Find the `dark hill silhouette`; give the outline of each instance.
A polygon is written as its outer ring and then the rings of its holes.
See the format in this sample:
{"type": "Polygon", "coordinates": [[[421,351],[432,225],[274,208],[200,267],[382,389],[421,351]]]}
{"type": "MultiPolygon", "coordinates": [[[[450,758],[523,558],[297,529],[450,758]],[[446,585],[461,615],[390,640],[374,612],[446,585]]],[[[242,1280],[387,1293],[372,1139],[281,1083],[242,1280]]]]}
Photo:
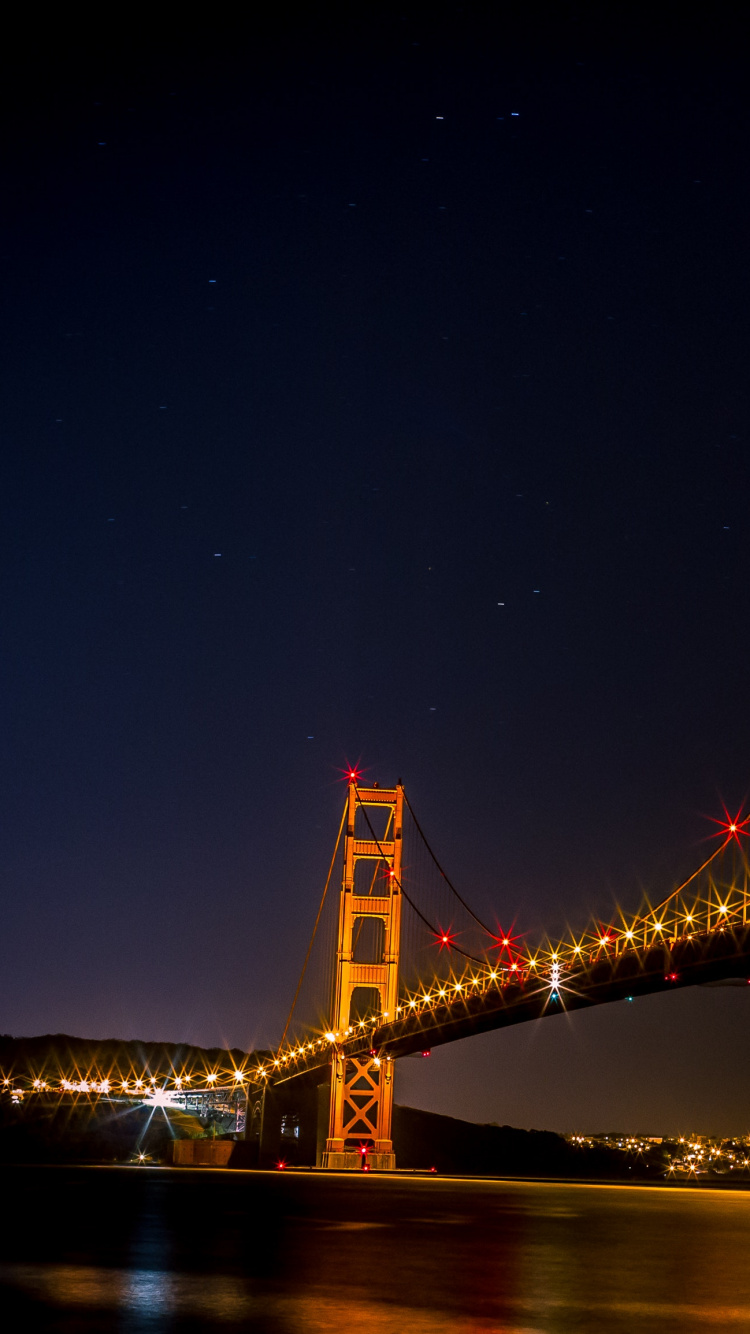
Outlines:
{"type": "Polygon", "coordinates": [[[641,1179],[661,1175],[664,1170],[661,1162],[634,1164],[632,1159],[612,1149],[573,1146],[562,1136],[552,1132],[520,1129],[505,1125],[477,1124],[404,1106],[394,1106],[393,1139],[397,1162],[401,1167],[471,1175],[633,1180],[636,1176],[641,1179]]]}
{"type": "Polygon", "coordinates": [[[166,1077],[180,1070],[209,1069],[214,1066],[240,1065],[248,1060],[248,1054],[240,1049],[204,1048],[184,1043],[179,1044],[152,1041],[109,1039],[83,1039],[64,1034],[49,1034],[35,1037],[15,1037],[0,1034],[0,1070],[5,1074],[33,1072],[41,1077],[58,1079],[61,1072],[66,1075],[77,1070],[83,1078],[87,1072],[100,1071],[103,1077],[112,1068],[141,1072],[145,1070],[158,1077],[166,1077]]]}

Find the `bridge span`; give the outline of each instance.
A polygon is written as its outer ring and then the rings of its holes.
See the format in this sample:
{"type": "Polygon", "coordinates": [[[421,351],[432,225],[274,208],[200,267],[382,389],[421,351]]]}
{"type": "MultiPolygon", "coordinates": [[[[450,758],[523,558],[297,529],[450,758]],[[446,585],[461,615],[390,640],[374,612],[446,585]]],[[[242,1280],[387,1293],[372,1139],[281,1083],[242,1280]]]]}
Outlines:
{"type": "Polygon", "coordinates": [[[0,1095],[22,1104],[26,1099],[59,1097],[65,1103],[102,1100],[199,1113],[252,1142],[245,1158],[267,1166],[286,1159],[336,1169],[395,1168],[390,1131],[397,1059],[488,1031],[617,1001],[621,1002],[691,986],[733,982],[746,986],[750,977],[750,870],[746,849],[750,816],[718,822],[715,846],[689,877],[630,914],[617,907],[607,921],[590,922],[580,934],[532,945],[516,933],[487,923],[453,884],[432,850],[400,783],[393,788],[366,787],[351,770],[339,832],[301,976],[279,1046],[274,1052],[214,1063],[210,1068],[129,1068],[0,1071],[0,1095]]]}
{"type": "Polygon", "coordinates": [[[714,849],[700,866],[666,895],[629,916],[618,910],[610,923],[592,923],[579,935],[530,947],[516,935],[487,926],[455,888],[432,852],[399,784],[394,789],[364,788],[352,771],[339,837],[343,847],[334,965],[325,1020],[307,1029],[293,1007],[280,1048],[251,1073],[255,1091],[248,1109],[248,1134],[257,1134],[261,1160],[276,1150],[275,1124],[316,1087],[316,1160],[319,1165],[348,1169],[370,1164],[384,1170],[395,1166],[390,1138],[395,1062],[402,1057],[480,1033],[576,1010],[692,986],[735,981],[746,986],[750,973],[750,924],[749,869],[745,846],[750,818],[721,821],[714,849]],[[468,949],[464,938],[434,914],[403,866],[404,827],[408,813],[437,870],[443,890],[446,885],[481,939],[468,949]],[[416,920],[432,946],[431,959],[422,949],[419,970],[403,970],[403,921],[416,920]],[[365,958],[358,947],[365,929],[374,945],[365,958]],[[374,810],[388,815],[379,834],[372,819],[374,810]],[[364,879],[357,873],[363,861],[370,869],[364,879]]]}

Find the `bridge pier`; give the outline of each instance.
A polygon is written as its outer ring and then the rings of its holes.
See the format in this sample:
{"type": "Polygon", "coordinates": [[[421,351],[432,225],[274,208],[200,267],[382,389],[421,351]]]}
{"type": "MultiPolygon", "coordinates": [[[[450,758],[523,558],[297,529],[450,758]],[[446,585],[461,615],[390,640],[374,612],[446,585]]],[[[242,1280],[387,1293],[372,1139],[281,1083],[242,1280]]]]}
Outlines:
{"type": "Polygon", "coordinates": [[[258,1091],[248,1108],[246,1140],[253,1140],[256,1146],[253,1165],[266,1170],[283,1167],[320,1165],[323,1146],[328,1125],[328,1110],[330,1098],[330,1083],[324,1072],[317,1072],[316,1077],[288,1081],[276,1086],[266,1085],[258,1091]],[[325,1082],[319,1083],[322,1074],[325,1082]]]}
{"type": "Polygon", "coordinates": [[[392,1060],[369,1056],[348,1058],[336,1054],[333,1060],[328,1133],[319,1164],[333,1170],[357,1170],[363,1167],[363,1158],[368,1167],[379,1170],[394,1170],[396,1166],[391,1137],[393,1097],[393,1064],[392,1060]]]}

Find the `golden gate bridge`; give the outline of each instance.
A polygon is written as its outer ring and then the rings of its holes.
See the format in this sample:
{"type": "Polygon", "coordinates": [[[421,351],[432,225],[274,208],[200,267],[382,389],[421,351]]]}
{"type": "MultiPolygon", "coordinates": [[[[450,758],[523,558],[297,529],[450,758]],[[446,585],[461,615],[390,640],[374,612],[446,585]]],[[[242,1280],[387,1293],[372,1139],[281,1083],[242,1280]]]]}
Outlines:
{"type": "Polygon", "coordinates": [[[155,1107],[220,1108],[257,1148],[257,1163],[268,1166],[293,1140],[297,1159],[331,1169],[395,1168],[391,1129],[396,1060],[472,1035],[573,1010],[699,984],[749,980],[750,960],[747,838],[750,816],[717,822],[717,846],[688,877],[653,904],[645,901],[632,916],[618,910],[608,922],[591,922],[583,932],[529,946],[518,934],[490,926],[451,882],[429,843],[400,783],[391,789],[365,785],[352,769],[337,839],[298,986],[278,1049],[231,1065],[163,1070],[42,1070],[0,1073],[0,1091],[18,1101],[42,1094],[74,1099],[130,1101],[155,1107]]]}

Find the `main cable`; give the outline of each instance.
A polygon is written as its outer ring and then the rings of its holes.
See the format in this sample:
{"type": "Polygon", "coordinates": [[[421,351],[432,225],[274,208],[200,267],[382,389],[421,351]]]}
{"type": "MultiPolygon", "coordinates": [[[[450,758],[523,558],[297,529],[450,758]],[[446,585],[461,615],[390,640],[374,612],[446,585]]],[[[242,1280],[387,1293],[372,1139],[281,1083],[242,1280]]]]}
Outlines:
{"type": "Polygon", "coordinates": [[[455,887],[443,869],[432,849],[422,829],[405,792],[404,793],[404,800],[411,815],[417,830],[438,871],[454,895],[477,924],[494,939],[498,939],[497,933],[492,931],[477,915],[455,887]]]}
{"type": "MultiPolygon", "coordinates": [[[[412,909],[438,940],[443,936],[443,932],[436,928],[423,914],[405,890],[393,872],[393,878],[403,896],[412,909]]],[[[387,863],[387,859],[371,823],[365,806],[360,797],[359,790],[356,783],[353,783],[359,807],[362,811],[369,830],[383,860],[387,863]]],[[[486,961],[466,952],[459,946],[452,942],[448,946],[467,959],[480,965],[484,964],[486,961]]]]}

